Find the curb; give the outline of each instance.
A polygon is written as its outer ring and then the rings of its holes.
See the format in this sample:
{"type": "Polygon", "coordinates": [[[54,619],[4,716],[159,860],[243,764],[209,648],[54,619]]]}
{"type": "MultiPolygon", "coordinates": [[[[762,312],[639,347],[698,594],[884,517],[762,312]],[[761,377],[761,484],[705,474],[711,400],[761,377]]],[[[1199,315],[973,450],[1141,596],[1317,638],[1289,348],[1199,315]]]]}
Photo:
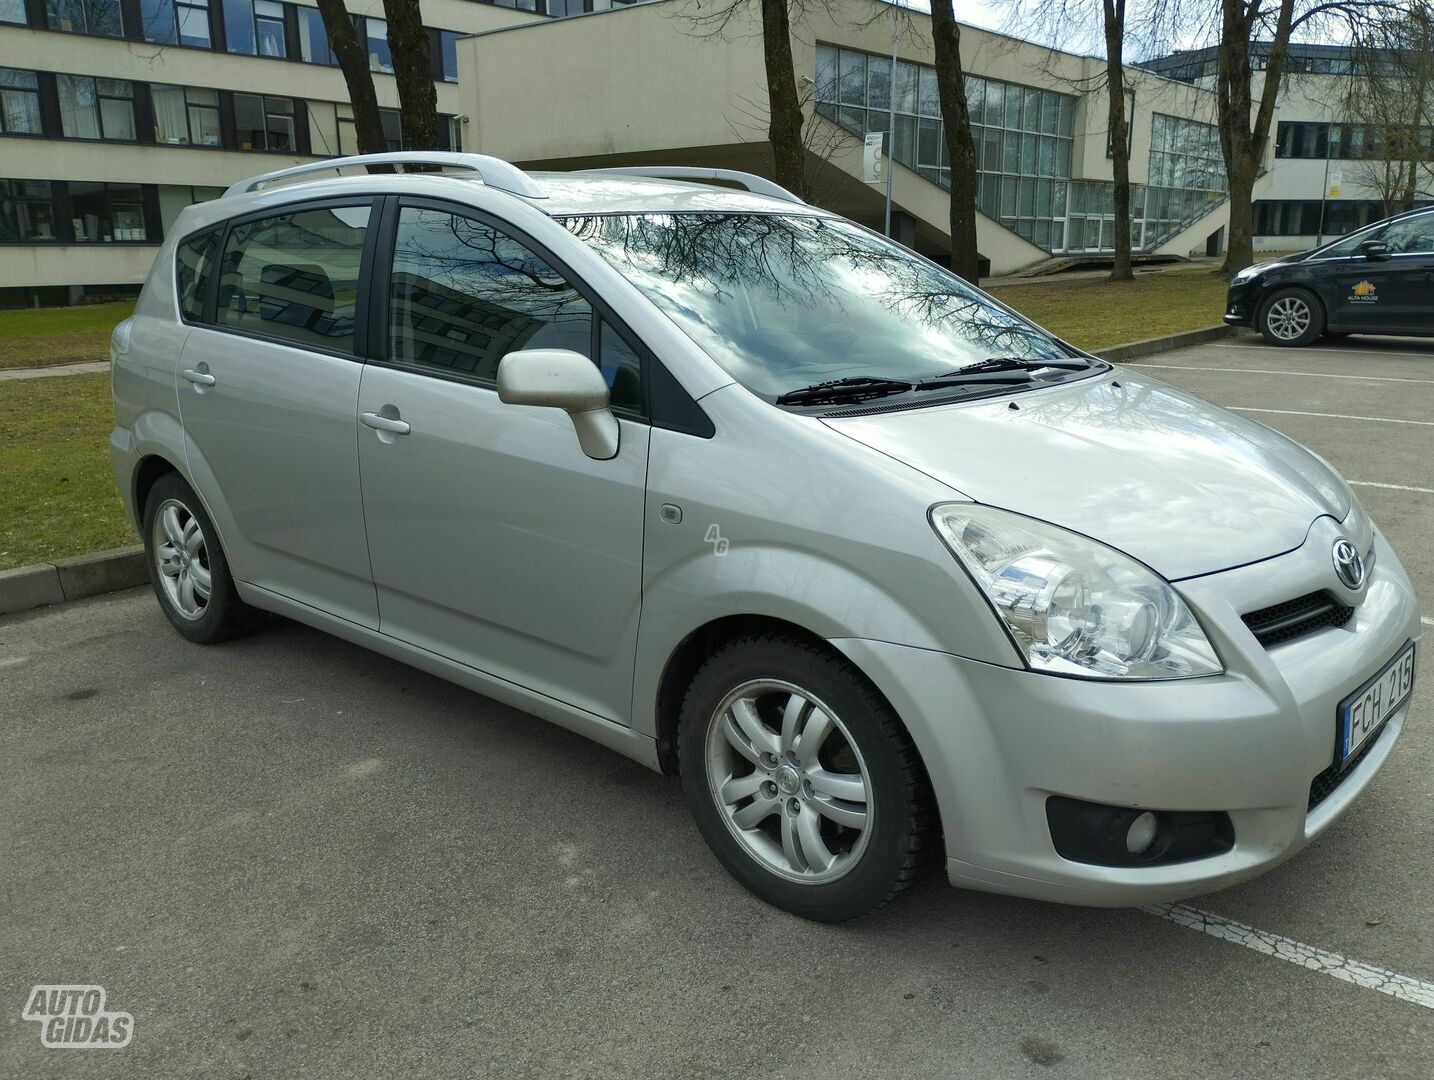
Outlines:
{"type": "Polygon", "coordinates": [[[1151,339],[1121,344],[1101,349],[1085,350],[1092,354],[1113,363],[1119,363],[1176,349],[1219,339],[1233,334],[1236,328],[1224,324],[1151,339]]]}
{"type": "Polygon", "coordinates": [[[11,614],[147,584],[149,580],[142,546],[137,545],[34,565],[0,571],[0,615],[11,614]]]}

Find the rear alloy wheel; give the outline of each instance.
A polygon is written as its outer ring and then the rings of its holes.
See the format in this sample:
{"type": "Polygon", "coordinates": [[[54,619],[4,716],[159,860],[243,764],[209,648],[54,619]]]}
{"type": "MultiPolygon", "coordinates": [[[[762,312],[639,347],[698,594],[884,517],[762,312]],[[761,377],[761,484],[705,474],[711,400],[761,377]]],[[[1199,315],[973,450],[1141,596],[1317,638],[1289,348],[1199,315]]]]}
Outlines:
{"type": "Polygon", "coordinates": [[[724,866],[752,892],[776,906],[808,918],[834,922],[856,917],[884,903],[915,876],[930,819],[926,782],[910,740],[888,704],[848,661],[811,643],[773,634],[739,640],[716,652],[696,674],[683,704],[679,737],[682,777],[688,804],[703,835],[724,866]]]}
{"type": "Polygon", "coordinates": [[[1258,326],[1266,342],[1280,346],[1303,346],[1315,341],[1324,331],[1325,318],[1322,307],[1312,295],[1301,289],[1283,289],[1274,293],[1262,306],[1258,326]]]}
{"type": "Polygon", "coordinates": [[[195,643],[213,643],[226,640],[250,629],[258,620],[258,612],[239,600],[216,530],[195,493],[177,473],[162,476],[149,492],[144,509],[144,539],[151,583],[165,615],[180,634],[195,643]]]}

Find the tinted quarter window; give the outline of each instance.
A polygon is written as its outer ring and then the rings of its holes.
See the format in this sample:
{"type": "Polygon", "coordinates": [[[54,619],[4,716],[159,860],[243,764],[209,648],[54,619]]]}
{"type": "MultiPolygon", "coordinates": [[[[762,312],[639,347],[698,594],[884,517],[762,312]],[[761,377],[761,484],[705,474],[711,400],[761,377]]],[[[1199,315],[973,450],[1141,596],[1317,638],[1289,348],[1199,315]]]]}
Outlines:
{"type": "Polygon", "coordinates": [[[390,292],[390,339],[391,359],[494,379],[502,356],[511,351],[541,348],[569,349],[591,357],[592,317],[589,305],[557,271],[521,244],[483,223],[447,212],[409,207],[400,211],[390,292]]]}
{"type": "Polygon", "coordinates": [[[366,205],[303,210],[233,226],[223,255],[217,320],[224,325],[305,345],[345,352],[352,352],[362,248],[371,210],[366,205]]]}
{"type": "Polygon", "coordinates": [[[204,301],[213,264],[214,249],[218,240],[218,231],[209,231],[188,238],[179,245],[176,255],[176,285],[181,313],[186,320],[197,321],[202,320],[204,301]]]}

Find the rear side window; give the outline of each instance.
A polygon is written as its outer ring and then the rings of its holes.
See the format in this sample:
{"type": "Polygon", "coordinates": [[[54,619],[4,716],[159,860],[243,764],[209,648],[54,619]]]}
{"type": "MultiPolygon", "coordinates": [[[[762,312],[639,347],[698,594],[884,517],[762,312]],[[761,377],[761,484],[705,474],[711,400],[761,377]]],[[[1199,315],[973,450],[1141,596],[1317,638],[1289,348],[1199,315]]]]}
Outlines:
{"type": "Polygon", "coordinates": [[[218,230],[211,230],[191,236],[179,245],[176,254],[176,288],[181,314],[186,320],[198,321],[202,319],[205,300],[214,262],[214,251],[219,235],[218,230]]]}
{"type": "Polygon", "coordinates": [[[517,241],[476,220],[442,211],[410,207],[400,211],[389,300],[390,355],[393,360],[494,379],[500,359],[509,351],[543,348],[567,349],[592,357],[593,318],[589,304],[558,271],[517,241]]]}
{"type": "Polygon", "coordinates": [[[370,216],[369,205],[301,210],[232,226],[224,249],[216,319],[221,325],[307,346],[352,353],[363,243],[370,216]]]}

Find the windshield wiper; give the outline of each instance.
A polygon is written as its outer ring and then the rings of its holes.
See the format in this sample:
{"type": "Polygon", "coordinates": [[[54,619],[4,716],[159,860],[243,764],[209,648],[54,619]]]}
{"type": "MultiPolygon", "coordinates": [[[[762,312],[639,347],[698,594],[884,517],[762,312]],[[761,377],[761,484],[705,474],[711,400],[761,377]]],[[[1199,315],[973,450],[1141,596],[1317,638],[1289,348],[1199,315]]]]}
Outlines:
{"type": "Polygon", "coordinates": [[[910,391],[914,388],[911,382],[876,377],[858,376],[818,383],[785,392],[775,399],[778,405],[799,404],[812,404],[843,401],[856,401],[910,391]]]}
{"type": "Polygon", "coordinates": [[[1071,370],[1087,370],[1092,365],[1082,360],[1040,359],[1011,356],[997,356],[969,364],[936,377],[940,379],[985,372],[1012,371],[1018,370],[1031,371],[1047,368],[1053,368],[1071,370]]]}

